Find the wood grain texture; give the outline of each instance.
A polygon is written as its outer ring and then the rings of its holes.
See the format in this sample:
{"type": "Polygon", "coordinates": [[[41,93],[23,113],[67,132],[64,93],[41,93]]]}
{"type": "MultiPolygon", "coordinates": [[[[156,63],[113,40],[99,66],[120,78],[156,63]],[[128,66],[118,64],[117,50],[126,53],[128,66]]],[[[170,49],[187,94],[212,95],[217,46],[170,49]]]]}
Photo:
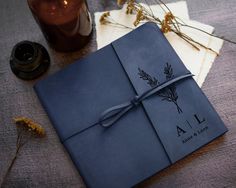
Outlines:
{"type": "MultiPolygon", "coordinates": [[[[0,177],[3,177],[15,149],[16,133],[11,117],[22,115],[27,116],[42,124],[45,128],[47,132],[47,137],[42,140],[34,140],[26,145],[20,154],[12,170],[5,186],[10,188],[43,187],[43,188],[86,187],[58,138],[45,112],[42,108],[34,92],[32,87],[35,81],[27,82],[19,80],[11,73],[9,65],[9,58],[11,50],[14,44],[22,40],[31,40],[41,43],[49,49],[52,60],[52,64],[49,71],[44,76],[49,75],[61,69],[67,65],[91,52],[96,51],[96,37],[94,31],[92,41],[82,50],[78,52],[66,54],[58,53],[50,49],[48,47],[37,25],[33,19],[27,6],[26,1],[18,0],[0,0],[0,46],[1,50],[0,61],[0,146],[0,177]]],[[[228,133],[156,175],[136,187],[158,187],[162,188],[171,187],[180,187],[187,188],[192,187],[209,188],[236,187],[236,68],[235,64],[236,54],[236,46],[225,42],[221,54],[216,60],[203,86],[203,90],[229,129],[228,133]]],[[[192,0],[187,0],[191,18],[204,23],[214,26],[218,35],[222,35],[236,41],[236,0],[206,0],[202,1],[192,0]]],[[[116,8],[115,0],[88,0],[91,12],[113,9],[116,8]]]]}

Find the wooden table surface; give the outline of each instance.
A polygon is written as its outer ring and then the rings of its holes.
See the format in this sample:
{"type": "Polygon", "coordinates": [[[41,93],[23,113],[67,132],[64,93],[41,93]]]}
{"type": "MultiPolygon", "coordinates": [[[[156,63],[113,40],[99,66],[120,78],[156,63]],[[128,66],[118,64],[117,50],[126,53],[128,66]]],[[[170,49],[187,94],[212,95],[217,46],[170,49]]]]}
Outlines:
{"type": "MultiPolygon", "coordinates": [[[[26,145],[21,152],[6,182],[5,187],[18,187],[22,188],[31,187],[49,188],[80,187],[86,187],[58,138],[45,112],[42,108],[34,92],[32,87],[36,81],[27,82],[17,79],[12,73],[9,66],[9,58],[13,45],[18,42],[24,40],[29,40],[38,42],[46,46],[49,50],[52,61],[50,69],[44,77],[53,73],[61,69],[67,65],[91,52],[96,51],[96,36],[94,31],[92,41],[82,50],[76,53],[64,54],[55,52],[48,47],[43,36],[33,18],[27,6],[27,2],[22,0],[0,0],[0,46],[1,50],[0,63],[0,160],[0,182],[15,151],[16,133],[12,118],[16,116],[23,115],[29,117],[42,124],[45,128],[47,132],[47,137],[41,140],[35,139],[26,145]]],[[[236,187],[236,68],[235,64],[236,54],[236,46],[225,42],[221,54],[216,60],[203,86],[203,90],[229,129],[228,133],[199,150],[137,186],[140,187],[158,187],[162,188],[171,187],[202,187],[207,188],[236,187]]],[[[192,0],[187,0],[189,10],[191,18],[204,23],[214,26],[218,35],[222,35],[236,41],[236,0],[206,0],[202,1],[192,0]]],[[[96,11],[108,10],[116,7],[115,0],[87,0],[92,13],[96,11]]]]}

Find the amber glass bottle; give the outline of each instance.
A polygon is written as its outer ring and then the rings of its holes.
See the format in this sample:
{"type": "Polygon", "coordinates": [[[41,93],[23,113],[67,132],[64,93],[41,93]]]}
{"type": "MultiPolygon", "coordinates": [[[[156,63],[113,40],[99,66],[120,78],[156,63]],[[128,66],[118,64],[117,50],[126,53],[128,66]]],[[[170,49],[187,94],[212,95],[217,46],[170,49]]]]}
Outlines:
{"type": "Polygon", "coordinates": [[[92,32],[92,23],[86,0],[28,0],[28,4],[35,19],[39,25],[49,45],[53,48],[58,51],[66,52],[78,50],[88,43],[92,32]]]}

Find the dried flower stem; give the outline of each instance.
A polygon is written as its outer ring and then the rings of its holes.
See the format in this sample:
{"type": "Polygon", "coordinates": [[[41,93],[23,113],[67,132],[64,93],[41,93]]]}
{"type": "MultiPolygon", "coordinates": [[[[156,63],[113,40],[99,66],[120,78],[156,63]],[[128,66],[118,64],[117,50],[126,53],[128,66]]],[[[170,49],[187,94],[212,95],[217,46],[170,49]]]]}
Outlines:
{"type": "Polygon", "coordinates": [[[15,162],[20,151],[25,144],[29,141],[32,136],[37,136],[41,137],[45,136],[45,132],[43,128],[41,126],[30,119],[24,117],[20,117],[18,118],[14,118],[14,121],[16,125],[17,131],[16,150],[14,156],[11,161],[9,166],[4,176],[1,185],[0,183],[0,187],[2,187],[6,181],[7,178],[15,162]]]}
{"type": "Polygon", "coordinates": [[[106,25],[111,25],[117,27],[129,29],[134,29],[130,27],[120,23],[116,21],[110,16],[110,12],[106,12],[102,14],[99,21],[100,21],[101,24],[106,25]]]}
{"type": "Polygon", "coordinates": [[[184,27],[188,27],[199,31],[211,36],[216,38],[221,39],[230,43],[235,44],[236,44],[236,42],[226,38],[222,36],[218,36],[207,32],[199,28],[193,26],[187,25],[188,24],[178,22],[179,25],[184,27]]]}
{"type": "Polygon", "coordinates": [[[2,183],[0,187],[2,187],[4,184],[6,180],[6,179],[8,176],[17,158],[18,154],[23,146],[29,141],[29,138],[28,138],[24,140],[23,141],[23,136],[22,131],[19,131],[18,135],[17,136],[16,146],[16,150],[13,158],[12,159],[10,164],[3,178],[3,179],[2,183]]]}
{"type": "Polygon", "coordinates": [[[131,29],[133,30],[133,28],[120,23],[115,21],[110,15],[109,19],[110,19],[108,23],[108,24],[113,25],[113,26],[122,28],[131,29]]]}

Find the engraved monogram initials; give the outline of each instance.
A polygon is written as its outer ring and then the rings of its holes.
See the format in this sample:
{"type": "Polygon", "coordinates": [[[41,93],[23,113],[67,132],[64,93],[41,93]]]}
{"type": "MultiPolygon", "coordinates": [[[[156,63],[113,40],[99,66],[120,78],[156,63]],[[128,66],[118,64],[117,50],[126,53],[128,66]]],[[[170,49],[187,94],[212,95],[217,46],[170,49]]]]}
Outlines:
{"type": "Polygon", "coordinates": [[[195,138],[199,136],[210,128],[208,126],[206,123],[205,125],[206,119],[198,114],[194,114],[192,117],[191,115],[192,119],[190,121],[186,120],[187,121],[182,123],[184,124],[176,126],[176,129],[177,135],[181,140],[183,144],[184,144],[195,138]],[[190,128],[189,130],[187,127],[187,125],[190,128]],[[192,124],[189,123],[192,122],[192,124]],[[193,128],[194,126],[194,130],[193,128]]]}
{"type": "MultiPolygon", "coordinates": [[[[206,121],[206,119],[199,116],[200,115],[194,114],[193,117],[194,122],[198,123],[196,124],[199,125],[206,121]]],[[[176,128],[178,137],[182,136],[183,134],[187,133],[187,130],[184,130],[186,129],[182,127],[184,126],[181,126],[177,125],[176,128]]],[[[192,126],[188,120],[185,121],[187,122],[183,123],[188,126],[192,129],[192,126]]]]}

